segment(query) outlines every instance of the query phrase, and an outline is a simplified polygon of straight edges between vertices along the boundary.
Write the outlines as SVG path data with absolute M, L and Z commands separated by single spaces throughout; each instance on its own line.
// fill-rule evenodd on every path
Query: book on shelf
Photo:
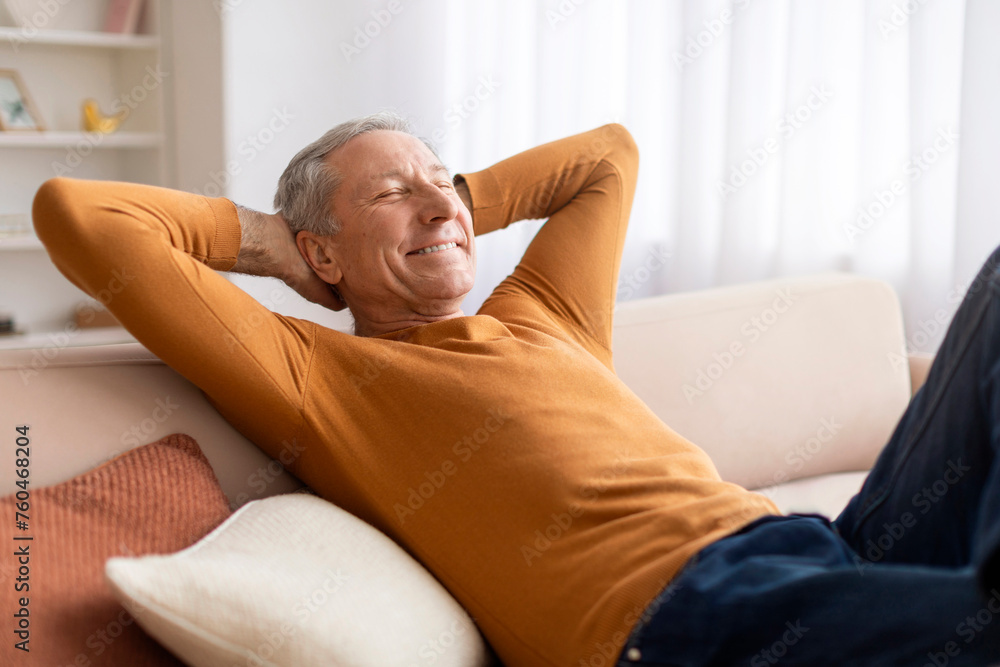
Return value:
M 111 33 L 133 34 L 137 31 L 144 0 L 109 0 L 105 18 L 104 31 Z

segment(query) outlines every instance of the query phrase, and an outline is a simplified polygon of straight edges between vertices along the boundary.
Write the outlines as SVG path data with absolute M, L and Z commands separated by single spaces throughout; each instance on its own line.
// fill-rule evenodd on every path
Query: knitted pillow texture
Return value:
M 209 464 L 195 440 L 186 435 L 175 434 L 123 454 L 97 468 L 61 484 L 40 489 L 27 485 L 27 506 L 14 494 L 0 498 L 0 536 L 6 553 L 0 560 L 0 609 L 4 609 L 6 633 L 0 652 L 0 665 L 103 666 L 180 666 L 180 662 L 139 628 L 134 620 L 143 610 L 121 605 L 107 587 L 104 576 L 105 561 L 112 556 L 169 553 L 188 547 L 223 522 L 230 514 L 228 503 Z M 19 529 L 15 520 L 18 511 L 27 516 L 27 530 Z M 66 443 L 31 443 L 30 447 L 71 447 Z M 27 652 L 14 646 L 27 638 Z M 20 637 L 10 632 L 26 625 Z
M 383 533 L 329 502 L 302 492 L 248 502 L 220 527 L 192 547 L 172 555 L 109 559 L 106 575 L 119 600 L 145 609 L 137 619 L 144 629 L 193 667 L 310 667 L 314 666 L 389 667 L 475 667 L 490 664 L 490 654 L 470 616 L 428 571 Z

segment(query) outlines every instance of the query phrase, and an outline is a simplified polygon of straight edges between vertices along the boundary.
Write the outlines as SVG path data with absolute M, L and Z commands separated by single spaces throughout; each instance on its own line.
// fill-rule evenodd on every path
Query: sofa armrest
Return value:
M 617 308 L 613 349 L 617 374 L 670 427 L 706 451 L 713 459 L 723 479 L 754 489 L 812 476 L 870 469 L 911 397 L 909 365 L 899 351 L 906 347 L 899 299 L 887 283 L 850 274 L 832 273 L 709 289 L 624 303 Z
M 301 488 L 301 483 L 225 421 L 196 386 L 186 380 L 138 343 L 76 347 L 0 350 L 0 432 L 12 437 L 16 425 L 28 424 L 32 438 L 31 457 L 31 484 L 45 487 L 70 479 L 130 449 L 178 432 L 192 436 L 204 451 L 233 507 L 258 498 Z M 0 484 L 5 489 L 13 489 L 15 467 L 11 465 L 0 466 Z
M 916 394 L 925 382 L 934 359 L 934 355 L 926 353 L 910 353 L 908 357 L 911 387 L 911 396 Z

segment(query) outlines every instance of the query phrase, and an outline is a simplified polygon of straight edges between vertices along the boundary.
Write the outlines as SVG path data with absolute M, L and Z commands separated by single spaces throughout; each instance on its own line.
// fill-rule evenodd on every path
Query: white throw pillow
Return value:
M 182 660 L 195 667 L 347 666 L 360 667 L 476 666 L 489 664 L 488 649 L 469 615 L 430 573 L 383 533 L 331 503 L 311 495 L 296 493 L 249 502 L 209 535 L 189 548 L 171 555 L 108 559 L 104 572 L 117 598 L 133 612 L 139 625 Z

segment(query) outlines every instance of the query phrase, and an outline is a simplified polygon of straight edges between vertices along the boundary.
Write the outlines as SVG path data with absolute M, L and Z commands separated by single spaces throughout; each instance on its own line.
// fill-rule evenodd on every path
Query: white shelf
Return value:
M 5 236 L 0 235 L 0 252 L 9 251 L 38 250 L 44 249 L 44 247 L 39 239 L 32 234 L 17 234 L 19 235 Z
M 18 47 L 33 44 L 88 47 L 93 48 L 150 50 L 159 48 L 160 40 L 158 36 L 109 33 L 83 31 L 49 30 L 39 29 L 32 32 L 13 27 L 0 27 L 0 42 L 7 42 Z
M 119 132 L 105 135 L 94 133 L 63 131 L 0 131 L 0 148 L 67 148 L 83 142 L 94 149 L 139 149 L 158 148 L 164 143 L 162 134 L 155 132 Z
M 135 338 L 122 327 L 115 326 L 89 329 L 77 329 L 70 334 L 65 330 L 32 332 L 26 333 L 4 335 L 0 336 L 0 350 L 13 349 L 21 349 L 86 346 L 136 342 Z
M 166 185 L 171 177 L 175 128 L 166 105 L 174 100 L 172 92 L 176 76 L 170 48 L 175 25 L 166 6 L 176 4 L 171 0 L 143 0 L 142 34 L 102 33 L 108 0 L 72 2 L 72 9 L 48 22 L 33 12 L 37 24 L 45 23 L 51 29 L 24 27 L 10 19 L 19 12 L 3 11 L 3 3 L 46 10 L 67 4 L 70 0 L 0 0 L 0 12 L 5 16 L 0 27 L 0 67 L 16 67 L 49 130 L 43 131 L 0 131 L 0 304 L 27 333 L 0 336 L 0 349 L 52 347 L 68 335 L 61 321 L 80 301 L 80 294 L 53 266 L 32 227 L 29 214 L 33 196 L 44 181 L 69 167 L 74 178 L 107 179 Z M 104 134 L 85 132 L 80 121 L 82 99 L 93 97 L 106 111 L 113 98 L 127 104 L 131 113 L 119 132 Z M 90 345 L 133 340 L 121 329 L 89 329 L 70 335 L 69 346 Z M 201 17 L 205 3 L 195 1 L 189 11 Z M 170 72 L 167 76 L 150 72 Z

